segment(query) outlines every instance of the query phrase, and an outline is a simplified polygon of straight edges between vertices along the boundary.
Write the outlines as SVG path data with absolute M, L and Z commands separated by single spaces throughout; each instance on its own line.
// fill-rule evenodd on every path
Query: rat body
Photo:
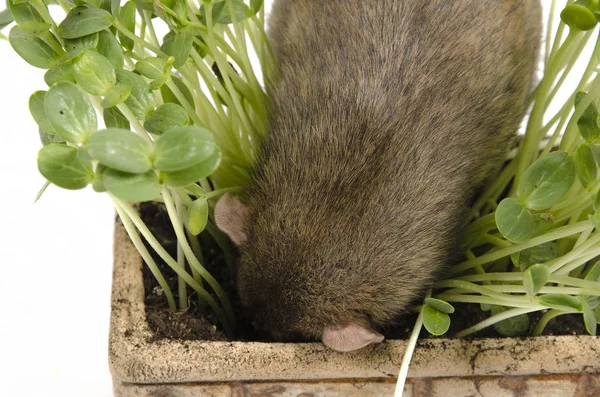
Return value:
M 384 339 L 374 328 L 392 324 L 431 284 L 435 276 L 458 255 L 458 244 L 468 207 L 480 185 L 496 171 L 513 140 L 524 111 L 526 98 L 531 90 L 540 40 L 541 14 L 539 0 L 432 0 L 427 2 L 404 0 L 275 0 L 268 30 L 279 69 L 279 78 L 268 86 L 272 107 L 271 132 L 256 166 L 246 205 L 226 194 L 215 206 L 215 221 L 241 249 L 238 285 L 241 300 L 252 313 L 256 325 L 283 340 L 291 338 L 318 339 L 338 351 L 353 350 Z

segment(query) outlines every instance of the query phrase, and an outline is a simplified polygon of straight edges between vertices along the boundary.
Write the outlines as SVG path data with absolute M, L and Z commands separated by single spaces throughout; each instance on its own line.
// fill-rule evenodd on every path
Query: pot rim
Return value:
M 141 268 L 144 264 L 121 223 L 116 220 L 114 236 L 114 261 L 109 342 L 109 365 L 115 383 L 143 383 L 212 382 L 262 380 L 378 379 L 396 377 L 406 346 L 405 340 L 391 340 L 350 353 L 340 353 L 329 350 L 319 343 L 286 343 L 195 341 L 161 339 L 151 340 L 152 335 L 145 317 L 144 292 Z M 489 338 L 461 339 L 439 338 L 422 340 L 418 342 L 408 374 L 409 378 L 434 377 L 522 375 L 584 373 L 600 373 L 600 337 L 584 335 L 572 336 L 550 336 L 515 338 Z

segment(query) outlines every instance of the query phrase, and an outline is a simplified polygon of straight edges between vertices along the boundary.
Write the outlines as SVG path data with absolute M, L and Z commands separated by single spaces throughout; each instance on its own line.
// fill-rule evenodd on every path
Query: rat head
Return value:
M 299 338 L 320 340 L 327 346 L 338 351 L 349 351 L 359 349 L 369 344 L 381 342 L 384 336 L 371 328 L 368 303 L 372 300 L 365 296 L 377 292 L 364 287 L 360 269 L 350 269 L 349 261 L 354 260 L 343 254 L 344 250 L 337 250 L 322 246 L 327 238 L 318 238 L 319 233 L 303 234 L 306 229 L 302 216 L 297 216 L 291 211 L 285 219 L 274 215 L 274 211 L 267 208 L 253 209 L 226 193 L 215 206 L 215 219 L 217 224 L 241 250 L 241 258 L 238 273 L 238 291 L 243 304 L 250 312 L 257 327 L 266 331 L 281 340 Z

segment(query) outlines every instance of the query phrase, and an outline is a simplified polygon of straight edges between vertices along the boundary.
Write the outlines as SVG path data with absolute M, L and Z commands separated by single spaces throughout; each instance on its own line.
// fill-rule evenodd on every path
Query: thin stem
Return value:
M 520 308 L 513 308 L 492 316 L 483 321 L 476 324 L 457 333 L 455 336 L 459 338 L 472 334 L 492 325 L 509 318 L 514 317 L 532 312 L 537 311 L 537 309 Z
M 558 310 L 552 309 L 545 313 L 538 321 L 532 333 L 533 336 L 540 336 L 550 320 L 554 318 L 563 314 L 568 314 L 567 312 L 563 312 Z
M 150 135 L 144 128 L 134 115 L 129 108 L 125 103 L 117 104 L 117 107 L 130 123 L 139 136 L 143 138 L 149 143 L 154 143 Z
M 397 381 L 395 390 L 394 397 L 402 397 L 409 367 L 423 323 L 422 312 L 420 311 L 407 344 L 401 365 Z M 431 291 L 427 295 L 429 298 Z
M 194 267 L 212 288 L 221 303 L 230 323 L 235 327 L 235 318 L 232 306 L 227 296 L 222 288 L 214 278 L 201 264 L 194 254 L 186 239 L 182 224 L 177 217 L 175 208 L 171 194 L 167 187 L 163 187 L 161 192 L 164 199 L 166 208 L 170 219 L 175 231 L 177 239 L 181 244 L 184 254 L 190 266 Z
M 176 311 L 177 307 L 172 292 L 154 260 L 144 245 L 135 229 L 131 219 L 120 206 L 116 201 L 114 205 L 117 212 L 132 242 L 147 265 L 165 294 L 169 306 L 172 311 Z
M 548 268 L 551 273 L 568 274 L 570 270 L 562 269 L 563 265 L 564 266 L 572 260 L 578 259 L 581 255 L 585 255 L 587 250 L 593 247 L 596 247 L 596 244 L 600 243 L 600 233 L 598 233 L 576 248 L 572 249 L 571 251 L 559 258 L 553 260 L 548 263 Z M 593 254 L 599 249 L 597 248 L 591 253 Z
M 167 59 L 168 55 L 161 50 L 156 46 L 148 42 L 141 39 L 136 35 L 130 31 L 123 25 L 121 23 L 118 19 L 113 19 L 113 26 L 120 32 L 132 40 L 143 48 L 151 51 L 158 56 Z
M 556 6 L 556 0 L 552 0 L 551 8 L 550 9 L 550 13 L 548 21 L 546 34 L 545 57 L 545 65 L 547 66 L 550 58 L 551 52 L 551 36 L 553 28 L 554 18 Z
M 569 236 L 580 233 L 593 228 L 593 225 L 588 221 L 583 221 L 576 224 L 558 228 L 546 234 L 534 238 L 525 243 L 512 246 L 488 253 L 474 259 L 466 261 L 454 266 L 449 269 L 450 274 L 457 274 L 476 266 L 485 264 L 510 255 L 517 252 L 551 241 L 557 240 Z
M 231 337 L 233 334 L 233 329 L 228 318 L 211 295 L 186 272 L 180 268 L 177 263 L 155 238 L 142 220 L 128 204 L 109 194 L 115 203 L 125 212 L 142 235 L 154 250 L 177 275 L 181 275 L 185 282 L 201 296 L 203 300 L 207 302 L 216 315 L 223 327 L 226 334 Z
M 533 161 L 539 140 L 540 140 L 539 133 L 543 124 L 543 118 L 547 104 L 546 100 L 557 74 L 560 70 L 562 59 L 571 44 L 577 36 L 577 32 L 571 31 L 560 47 L 555 56 L 552 56 L 543 78 L 537 89 L 533 107 L 527 125 L 524 139 L 517 158 L 518 163 L 514 182 L 511 190 L 510 195 L 514 195 L 522 175 L 528 167 Z
M 180 310 L 186 310 L 188 307 L 187 291 L 187 287 L 182 277 L 178 275 L 178 286 L 180 306 Z M 177 242 L 177 261 L 181 268 L 185 271 L 185 258 L 181 244 L 179 240 Z M 176 202 L 175 203 L 177 215 L 180 220 L 184 218 L 184 213 L 183 206 L 180 199 L 176 198 Z
M 470 303 L 509 306 L 513 307 L 536 310 L 543 310 L 548 308 L 540 304 L 523 299 L 521 302 L 505 300 L 485 296 L 475 295 L 450 294 L 442 293 L 434 295 L 434 297 L 449 302 Z

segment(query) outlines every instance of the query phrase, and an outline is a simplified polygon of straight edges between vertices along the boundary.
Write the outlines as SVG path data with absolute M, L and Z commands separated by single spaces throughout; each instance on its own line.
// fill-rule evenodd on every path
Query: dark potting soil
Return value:
M 163 292 L 147 266 L 143 266 L 143 275 L 145 294 L 146 317 L 155 339 L 169 339 L 223 341 L 228 340 L 220 326 L 213 312 L 199 303 L 192 289 L 188 288 L 189 309 L 184 312 L 174 312 L 170 310 Z M 242 308 L 235 292 L 233 272 L 228 266 L 222 252 L 207 232 L 199 235 L 204 257 L 203 265 L 214 276 L 231 299 L 238 324 L 234 340 L 245 341 L 272 341 L 269 336 L 258 332 L 254 329 Z M 163 204 L 143 203 L 140 207 L 140 213 L 143 220 L 164 248 L 174 257 L 176 252 L 176 237 Z M 475 324 L 487 318 L 489 314 L 480 310 L 478 305 L 470 304 L 454 304 L 456 311 L 451 317 L 451 326 L 447 335 L 451 336 L 456 332 Z M 549 321 L 542 335 L 565 335 L 586 334 L 581 314 L 566 314 Z M 387 339 L 408 339 L 417 315 L 406 317 L 399 325 L 381 330 Z M 149 249 L 178 302 L 176 273 Z M 501 337 L 492 326 L 476 333 L 473 337 Z M 530 333 L 543 313 L 535 312 L 529 315 Z M 424 329 L 419 337 L 424 338 L 431 337 Z

